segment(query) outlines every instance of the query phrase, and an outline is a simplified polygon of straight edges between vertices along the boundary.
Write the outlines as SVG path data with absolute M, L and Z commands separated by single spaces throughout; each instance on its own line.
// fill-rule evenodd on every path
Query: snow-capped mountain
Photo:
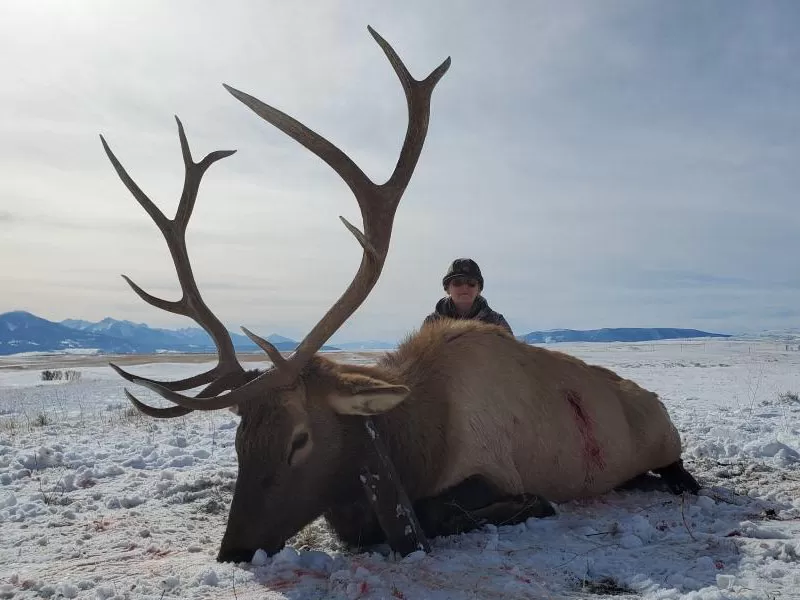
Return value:
M 83 348 L 91 348 L 106 352 L 121 353 L 135 352 L 135 346 L 130 341 L 93 332 L 70 328 L 62 324 L 46 320 L 24 311 L 14 311 L 0 315 L 0 355 L 40 351 L 62 351 Z
M 184 352 L 214 352 L 214 345 L 210 337 L 203 329 L 196 327 L 174 329 L 154 328 L 144 323 L 139 323 L 107 317 L 95 323 L 67 319 L 61 324 L 75 323 L 79 329 L 123 339 L 135 344 L 139 352 L 173 351 Z M 259 351 L 258 347 L 247 337 L 239 333 L 229 332 L 236 350 L 247 351 Z M 291 351 L 297 346 L 298 342 L 289 338 L 273 333 L 265 338 L 282 351 Z
M 149 327 L 145 324 L 107 317 L 97 322 L 74 319 L 67 319 L 60 322 L 49 321 L 22 310 L 0 314 L 0 356 L 25 352 L 55 352 L 78 349 L 89 349 L 111 353 L 198 352 L 215 352 L 215 347 L 209 335 L 201 328 L 183 328 L 175 330 Z M 245 335 L 230 332 L 236 351 L 260 352 L 259 348 Z M 282 351 L 292 351 L 299 342 L 274 333 L 266 338 Z M 323 346 L 324 351 L 337 350 L 332 346 Z

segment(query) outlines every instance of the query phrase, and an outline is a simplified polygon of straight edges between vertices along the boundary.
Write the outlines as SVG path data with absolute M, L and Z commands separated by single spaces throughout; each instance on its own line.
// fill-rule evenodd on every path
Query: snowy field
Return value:
M 70 357 L 67 368 L 81 373 L 76 380 L 41 381 L 41 369 L 61 367 L 56 357 L 35 360 L 7 357 L 0 360 L 0 598 L 261 598 L 497 599 L 635 597 L 659 599 L 800 598 L 800 365 L 800 351 L 786 351 L 782 343 L 726 340 L 635 344 L 562 344 L 553 347 L 608 367 L 659 393 L 682 433 L 686 447 L 685 462 L 704 487 L 700 496 L 683 498 L 661 493 L 615 492 L 598 499 L 557 505 L 557 517 L 434 540 L 432 553 L 401 558 L 378 551 L 355 555 L 342 552 L 319 523 L 307 528 L 282 553 L 270 559 L 257 554 L 251 566 L 215 563 L 237 470 L 233 443 L 237 419 L 226 410 L 159 422 L 132 412 L 123 394 L 123 381 L 101 362 Z M 145 376 L 171 379 L 197 373 L 206 365 L 187 363 L 154 363 L 130 368 Z M 153 395 L 143 390 L 139 396 L 158 405 Z

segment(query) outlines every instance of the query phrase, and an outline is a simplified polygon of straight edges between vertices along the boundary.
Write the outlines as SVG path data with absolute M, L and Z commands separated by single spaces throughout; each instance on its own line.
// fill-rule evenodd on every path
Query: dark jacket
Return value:
M 442 298 L 437 302 L 434 312 L 430 314 L 424 319 L 423 324 L 430 323 L 444 318 L 463 319 L 475 319 L 484 322 L 501 326 L 505 328 L 513 335 L 513 331 L 503 315 L 490 308 L 485 298 L 479 295 L 476 299 L 470 312 L 465 316 L 459 315 L 453 302 L 449 297 Z

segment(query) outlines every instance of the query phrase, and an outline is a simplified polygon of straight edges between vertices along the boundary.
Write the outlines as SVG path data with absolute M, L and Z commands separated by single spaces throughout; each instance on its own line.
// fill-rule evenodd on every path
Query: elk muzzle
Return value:
M 250 562 L 258 549 L 264 550 L 268 556 L 272 556 L 282 550 L 285 545 L 285 539 L 271 536 L 266 536 L 273 539 L 267 539 L 261 542 L 257 542 L 253 535 L 253 531 L 258 532 L 260 528 L 258 523 L 251 523 L 249 527 L 245 524 L 241 527 L 232 526 L 230 518 L 217 556 L 217 562 Z

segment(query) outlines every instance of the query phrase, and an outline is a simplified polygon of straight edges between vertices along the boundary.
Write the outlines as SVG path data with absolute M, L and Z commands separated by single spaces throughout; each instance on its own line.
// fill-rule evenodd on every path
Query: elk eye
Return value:
M 308 432 L 304 432 L 300 433 L 293 439 L 290 453 L 287 462 L 291 465 L 295 453 L 305 447 L 309 440 L 309 436 Z
M 301 449 L 308 443 L 309 437 L 308 432 L 302 432 L 293 439 L 292 446 L 292 451 L 296 451 Z

